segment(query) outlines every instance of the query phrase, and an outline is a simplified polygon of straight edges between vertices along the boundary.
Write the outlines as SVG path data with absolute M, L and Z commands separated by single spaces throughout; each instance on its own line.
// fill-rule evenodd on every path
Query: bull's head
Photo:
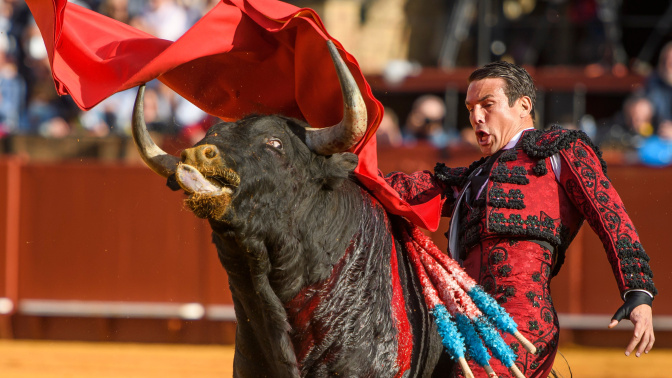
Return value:
M 297 174 L 296 169 L 281 161 L 294 161 L 302 155 L 302 149 L 307 151 L 305 158 L 310 160 L 309 154 L 318 154 L 328 163 L 320 164 L 321 173 L 313 172 L 305 175 L 314 178 L 327 174 L 332 177 L 347 176 L 343 174 L 343 166 L 352 171 L 356 164 L 356 157 L 351 154 L 340 154 L 355 145 L 366 133 L 367 113 L 363 99 L 356 83 L 333 43 L 329 41 L 328 46 L 336 68 L 343 96 L 343 119 L 336 125 L 325 128 L 312 128 L 300 121 L 280 116 L 249 117 L 235 123 L 220 123 L 211 128 L 204 139 L 195 146 L 183 151 L 180 158 L 167 154 L 153 142 L 146 129 L 143 112 L 144 85 L 140 88 L 135 105 L 133 119 L 133 137 L 143 160 L 152 170 L 162 176 L 176 181 L 190 196 L 187 203 L 197 216 L 217 221 L 222 220 L 241 183 L 241 176 L 248 177 L 258 176 L 259 170 L 268 171 L 271 167 L 265 167 L 262 154 L 271 154 L 276 165 L 285 166 L 285 174 Z M 254 164 L 240 164 L 240 162 L 254 160 Z M 242 172 L 251 168 L 258 172 Z

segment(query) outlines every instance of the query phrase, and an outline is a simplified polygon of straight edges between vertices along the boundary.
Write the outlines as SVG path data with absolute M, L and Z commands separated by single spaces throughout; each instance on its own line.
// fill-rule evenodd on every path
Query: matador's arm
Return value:
M 602 241 L 625 303 L 617 310 L 608 327 L 613 329 L 623 317 L 629 319 L 634 325 L 633 335 L 625 349 L 626 357 L 635 350 L 638 358 L 642 353 L 647 353 L 652 349 L 655 339 L 652 318 L 652 301 L 657 292 L 653 282 L 653 274 L 649 265 L 649 258 L 642 246 L 635 228 L 626 211 L 622 201 L 605 173 L 606 166 L 593 148 L 582 140 L 576 140 L 566 149 L 560 151 L 562 169 L 560 176 L 560 182 L 574 204 L 581 212 Z
M 434 174 L 428 170 L 415 172 L 411 174 L 407 174 L 402 172 L 392 172 L 385 177 L 386 182 L 399 193 L 400 198 L 412 205 L 424 202 L 440 194 L 443 202 L 442 211 L 442 216 L 450 216 L 452 213 L 452 208 L 459 192 L 472 168 L 451 168 L 447 167 L 442 163 L 437 163 Z
M 649 258 L 643 248 L 638 235 L 621 199 L 613 185 L 604 172 L 604 165 L 591 146 L 579 139 L 571 144 L 569 148 L 560 150 L 562 168 L 559 180 L 572 202 L 582 214 L 601 240 L 606 252 L 622 296 L 632 290 L 645 290 L 654 295 L 658 294 L 653 282 L 653 274 L 649 265 Z

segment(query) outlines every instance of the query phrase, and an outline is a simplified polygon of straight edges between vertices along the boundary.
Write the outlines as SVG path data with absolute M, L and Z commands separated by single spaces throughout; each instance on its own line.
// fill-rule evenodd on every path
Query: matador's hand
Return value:
M 612 318 L 612 320 L 608 327 L 613 328 L 624 318 L 630 319 L 634 326 L 634 333 L 632 338 L 626 348 L 625 355 L 629 356 L 632 351 L 637 348 L 636 356 L 639 357 L 643 352 L 648 353 L 652 348 L 655 341 L 652 319 L 652 309 L 651 307 L 652 299 L 647 293 L 641 292 L 632 292 L 627 295 L 626 302 L 619 309 Z

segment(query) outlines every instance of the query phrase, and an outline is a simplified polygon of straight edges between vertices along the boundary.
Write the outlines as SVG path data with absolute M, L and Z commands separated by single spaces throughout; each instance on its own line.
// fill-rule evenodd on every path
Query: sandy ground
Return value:
M 14 341 L 0 340 L 0 378 L 53 378 L 57 377 L 78 378 L 124 378 L 231 377 L 233 350 L 232 346 L 172 345 L 102 343 L 55 342 L 35 341 Z M 641 358 L 625 357 L 622 350 L 575 347 L 567 347 L 560 350 L 571 367 L 571 376 L 564 360 L 559 356 L 556 366 L 563 377 L 592 378 L 634 378 L 647 377 L 666 378 L 672 376 L 669 371 L 672 361 L 672 349 L 656 349 Z

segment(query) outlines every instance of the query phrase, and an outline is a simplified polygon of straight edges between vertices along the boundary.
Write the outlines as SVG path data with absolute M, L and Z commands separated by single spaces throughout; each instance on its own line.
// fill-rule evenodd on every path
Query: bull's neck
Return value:
M 290 375 L 297 369 L 294 342 L 289 333 L 297 319 L 288 319 L 287 303 L 306 287 L 323 284 L 339 266 L 348 272 L 344 277 L 335 276 L 338 295 L 358 306 L 371 301 L 362 297 L 363 291 L 372 284 L 357 284 L 358 296 L 349 296 L 341 281 L 358 279 L 357 275 L 369 270 L 374 261 L 381 262 L 380 258 L 372 259 L 362 255 L 371 248 L 363 245 L 362 236 L 370 243 L 374 239 L 370 233 L 374 228 L 378 233 L 384 219 L 361 219 L 364 193 L 355 184 L 341 192 L 328 192 L 299 208 L 283 223 L 278 219 L 267 235 L 240 235 L 233 231 L 220 232 L 214 226 L 214 240 L 217 246 L 220 259 L 227 272 L 238 323 L 236 342 L 236 353 L 241 355 L 240 361 L 257 361 L 244 369 L 252 376 L 258 371 L 273 372 L 273 376 Z M 317 299 L 330 293 L 314 293 Z M 284 230 L 288 235 L 277 235 L 278 230 Z M 369 212 L 375 206 L 368 200 Z M 378 216 L 384 216 L 383 210 L 377 209 Z M 390 269 L 383 266 L 374 269 Z
M 388 375 L 396 369 L 396 333 L 391 306 L 392 296 L 390 259 L 392 248 L 392 240 L 385 213 L 379 205 L 371 201 L 367 194 L 360 199 L 363 208 L 354 233 L 339 260 L 333 264 L 327 277 L 305 287 L 291 300 L 284 304 L 292 331 L 291 335 L 296 355 L 302 366 L 301 372 L 310 377 L 323 369 L 324 358 L 326 354 L 332 363 L 339 360 L 346 366 L 346 361 L 354 361 L 360 356 L 372 353 L 376 355 L 377 366 L 364 374 L 372 376 Z

